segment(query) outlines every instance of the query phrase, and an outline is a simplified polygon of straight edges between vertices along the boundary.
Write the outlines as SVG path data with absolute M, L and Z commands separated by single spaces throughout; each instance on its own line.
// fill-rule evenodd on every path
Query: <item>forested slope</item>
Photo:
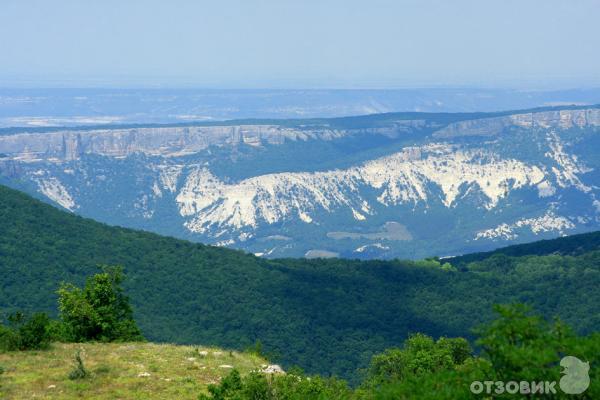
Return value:
M 594 232 L 567 236 L 554 239 L 544 240 L 528 243 L 508 246 L 491 251 L 474 253 L 448 258 L 446 260 L 454 265 L 465 265 L 472 262 L 485 260 L 495 255 L 500 254 L 508 256 L 523 256 L 536 255 L 538 256 L 556 254 L 554 255 L 578 255 L 599 249 L 600 239 L 600 231 Z
M 492 304 L 518 301 L 531 304 L 539 312 L 548 316 L 557 315 L 583 333 L 600 329 L 600 293 L 600 240 L 598 235 L 586 236 L 590 241 L 582 252 L 574 252 L 575 256 L 550 255 L 512 257 L 500 254 L 457 268 L 442 266 L 437 260 L 411 261 L 304 260 L 300 259 L 265 260 L 237 251 L 201 245 L 144 232 L 108 226 L 61 211 L 8 188 L 0 187 L 0 306 L 2 313 L 20 309 L 56 313 L 56 290 L 61 280 L 79 283 L 96 271 L 99 264 L 123 265 L 127 276 L 125 287 L 134 307 L 135 317 L 145 336 L 151 340 L 245 348 L 260 339 L 266 352 L 287 366 L 297 364 L 311 372 L 331 373 L 353 379 L 357 378 L 357 370 L 366 366 L 372 353 L 400 344 L 410 332 L 420 332 L 435 336 L 469 336 L 472 328 L 491 317 Z

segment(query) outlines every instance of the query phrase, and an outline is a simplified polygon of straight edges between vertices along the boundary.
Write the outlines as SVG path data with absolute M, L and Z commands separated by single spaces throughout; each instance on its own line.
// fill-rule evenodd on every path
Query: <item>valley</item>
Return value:
M 418 332 L 436 337 L 443 336 L 472 338 L 472 329 L 492 319 L 493 305 L 520 302 L 530 304 L 536 312 L 549 316 L 558 316 L 581 334 L 597 332 L 600 322 L 598 286 L 600 282 L 600 234 L 595 232 L 505 248 L 489 253 L 439 260 L 431 257 L 420 260 L 279 259 L 266 259 L 239 251 L 160 236 L 152 233 L 108 226 L 43 203 L 17 191 L 0 186 L 0 263 L 2 267 L 0 307 L 6 314 L 21 311 L 28 313 L 43 311 L 56 317 L 56 290 L 62 281 L 81 285 L 86 277 L 98 272 L 98 265 L 121 265 L 127 277 L 123 285 L 133 307 L 135 319 L 144 335 L 149 341 L 210 346 L 243 350 L 260 341 L 267 358 L 287 368 L 297 365 L 309 373 L 333 374 L 355 383 L 360 380 L 361 368 L 366 368 L 372 355 L 402 343 L 411 333 Z M 394 233 L 397 226 L 386 227 Z

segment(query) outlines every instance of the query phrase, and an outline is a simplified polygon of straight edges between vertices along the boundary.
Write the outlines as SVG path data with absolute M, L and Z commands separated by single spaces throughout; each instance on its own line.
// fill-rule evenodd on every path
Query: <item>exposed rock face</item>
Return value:
M 387 127 L 342 130 L 323 127 L 316 129 L 305 128 L 301 129 L 274 125 L 201 126 L 179 127 L 162 127 L 119 129 L 81 130 L 69 130 L 40 133 L 24 133 L 4 136 L 0 136 L 0 152 L 14 159 L 29 162 L 44 160 L 57 161 L 67 161 L 79 159 L 83 154 L 93 154 L 111 157 L 122 158 L 135 153 L 167 157 L 175 157 L 193 154 L 212 146 L 233 146 L 240 144 L 259 146 L 263 144 L 280 145 L 286 141 L 327 140 L 333 140 L 344 136 L 361 134 L 394 137 L 411 129 L 424 126 L 425 122 L 421 120 L 396 121 Z
M 262 365 L 260 371 L 261 373 L 270 374 L 285 374 L 285 372 L 281 366 L 276 364 L 271 364 L 269 365 Z
M 73 211 L 76 205 L 71 196 L 68 192 L 66 188 L 55 178 L 51 177 L 47 179 L 42 179 L 38 180 L 38 185 L 40 192 L 50 199 L 69 211 Z
M 543 216 L 534 218 L 521 219 L 511 224 L 503 223 L 496 227 L 478 232 L 475 237 L 475 240 L 484 239 L 490 239 L 501 238 L 509 240 L 518 238 L 518 231 L 528 227 L 533 233 L 537 234 L 541 232 L 548 232 L 555 231 L 563 234 L 568 230 L 576 227 L 570 220 L 561 216 L 557 216 L 552 210 L 548 210 Z
M 95 154 L 105 156 L 122 158 L 135 153 L 142 153 L 155 156 L 174 157 L 193 154 L 212 146 L 234 146 L 241 143 L 254 146 L 265 144 L 282 145 L 285 141 L 328 140 L 354 135 L 378 135 L 394 138 L 406 132 L 432 125 L 423 120 L 400 120 L 391 122 L 388 126 L 356 129 L 331 129 L 322 126 L 314 128 L 291 128 L 275 125 L 198 126 L 180 127 L 160 127 L 117 129 L 79 130 L 69 130 L 39 133 L 24 133 L 12 135 L 0 136 L 0 151 L 11 158 L 29 162 L 44 160 L 57 161 L 77 160 L 84 154 Z M 530 128 L 534 127 L 567 129 L 573 127 L 600 126 L 600 109 L 583 109 L 540 112 L 470 120 L 453 123 L 435 132 L 433 136 L 440 139 L 464 136 L 493 136 L 510 126 Z
M 430 115 L 421 119 L 404 119 L 391 115 L 355 120 L 322 120 L 280 125 L 138 127 L 134 129 L 66 130 L 0 135 L 0 181 L 41 194 L 65 209 L 106 222 L 150 230 L 214 244 L 239 247 L 261 256 L 352 257 L 417 257 L 485 249 L 485 242 L 526 240 L 532 235 L 559 235 L 600 227 L 600 184 L 597 173 L 600 163 L 595 149 L 600 131 L 600 108 L 591 108 L 516 114 L 475 119 L 444 115 Z M 305 163 L 306 156 L 323 164 Z
M 464 136 L 493 136 L 499 134 L 505 129 L 511 126 L 516 126 L 526 128 L 552 128 L 567 129 L 575 127 L 583 128 L 586 127 L 596 127 L 600 126 L 600 109 L 584 109 L 580 110 L 570 110 L 552 111 L 533 113 L 517 114 L 501 117 L 477 119 L 457 122 L 449 125 L 434 133 L 434 137 L 440 138 L 448 138 Z
M 485 207 L 492 208 L 510 191 L 525 186 L 535 186 L 544 180 L 545 174 L 539 167 L 527 165 L 517 160 L 503 159 L 494 154 L 483 152 L 464 152 L 446 145 L 436 144 L 420 148 L 413 148 L 348 169 L 313 173 L 281 173 L 258 176 L 230 185 L 223 183 L 206 168 L 198 168 L 189 174 L 177 198 L 182 216 L 194 217 L 185 225 L 192 231 L 203 233 L 210 229 L 235 231 L 247 227 L 255 227 L 260 223 L 270 224 L 294 218 L 310 223 L 316 218 L 314 214 L 318 211 L 330 212 L 342 208 L 347 208 L 356 220 L 364 220 L 366 215 L 371 213 L 372 205 L 362 194 L 367 189 L 378 194 L 375 201 L 387 206 L 425 202 L 433 195 L 428 185 L 435 185 L 441 192 L 441 201 L 447 207 L 452 207 L 464 186 L 474 186 L 483 193 Z
M 23 173 L 21 165 L 13 160 L 9 159 L 4 159 L 0 158 L 0 176 L 5 176 L 9 178 L 15 178 L 19 177 Z

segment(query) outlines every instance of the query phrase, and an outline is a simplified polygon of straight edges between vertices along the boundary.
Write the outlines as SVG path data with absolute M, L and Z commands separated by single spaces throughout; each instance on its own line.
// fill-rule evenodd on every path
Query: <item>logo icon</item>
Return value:
M 590 383 L 589 372 L 590 367 L 589 362 L 584 362 L 573 356 L 565 356 L 560 360 L 560 365 L 563 369 L 560 373 L 565 375 L 560 380 L 559 385 L 562 391 L 567 394 L 579 394 L 584 392 L 588 387 Z

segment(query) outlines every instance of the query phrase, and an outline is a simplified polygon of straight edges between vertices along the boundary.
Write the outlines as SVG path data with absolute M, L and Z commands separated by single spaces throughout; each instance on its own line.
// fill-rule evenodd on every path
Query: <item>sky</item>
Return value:
M 374 0 L 366 1 L 344 0 L 221 0 L 217 1 L 187 0 L 137 0 L 68 1 L 0 0 L 0 86 L 152 87 L 245 88 L 386 88 L 464 86 L 477 87 L 575 87 L 600 86 L 600 0 Z

